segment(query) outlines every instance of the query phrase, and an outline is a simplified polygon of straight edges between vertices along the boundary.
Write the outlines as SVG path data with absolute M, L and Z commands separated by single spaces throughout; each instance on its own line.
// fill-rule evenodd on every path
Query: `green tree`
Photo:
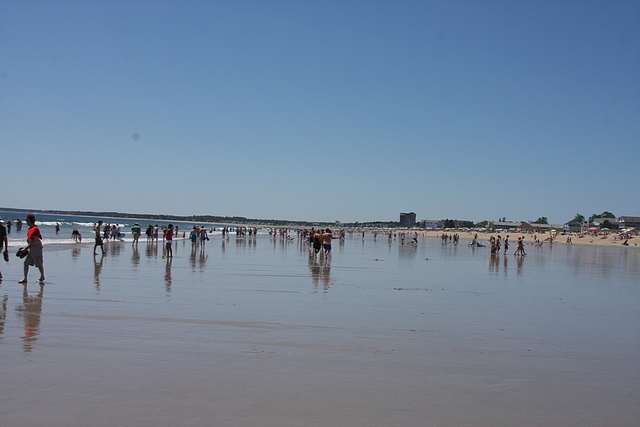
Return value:
M 576 222 L 580 223 L 584 221 L 585 219 L 586 218 L 582 215 L 578 213 L 570 222 Z
M 546 216 L 545 218 L 544 216 L 539 218 L 535 221 L 533 222 L 536 224 L 548 224 L 548 220 Z
M 614 214 L 608 211 L 604 211 L 603 213 L 599 214 L 594 214 L 589 217 L 590 222 L 591 221 L 596 218 L 617 218 Z

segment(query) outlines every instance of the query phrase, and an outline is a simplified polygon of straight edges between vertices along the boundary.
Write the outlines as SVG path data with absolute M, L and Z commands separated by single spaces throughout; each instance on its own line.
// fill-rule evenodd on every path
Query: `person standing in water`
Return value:
M 131 229 L 133 238 L 133 242 L 132 245 L 134 245 L 138 244 L 139 238 L 141 234 L 141 228 L 138 222 L 134 223 L 134 224 Z
M 0 222 L 0 252 L 2 252 L 3 247 L 4 249 L 4 257 L 7 262 L 8 260 L 8 242 L 7 231 L 5 227 L 4 223 L 1 219 Z M 2 279 L 2 274 L 0 271 L 0 282 Z
M 171 257 L 173 256 L 172 251 L 173 229 L 173 225 L 169 223 L 165 236 L 166 255 L 167 257 Z
M 322 235 L 322 242 L 324 251 L 324 255 L 327 256 L 330 254 L 331 250 L 331 242 L 333 238 L 331 231 L 328 227 Z
M 103 242 L 101 234 L 101 230 L 103 222 L 100 220 L 94 229 L 95 233 L 94 255 L 98 255 L 96 251 L 97 247 L 100 246 L 102 251 L 102 255 L 104 255 L 104 251 Z

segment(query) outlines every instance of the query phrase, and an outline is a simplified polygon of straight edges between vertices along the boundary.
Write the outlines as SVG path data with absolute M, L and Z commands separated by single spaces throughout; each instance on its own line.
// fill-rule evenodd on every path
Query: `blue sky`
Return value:
M 204 214 L 319 221 L 398 220 L 400 212 L 414 211 L 419 219 L 532 220 L 545 215 L 553 224 L 607 210 L 617 215 L 640 215 L 640 168 L 640 1 L 625 1 L 14 1 L 0 0 L 0 136 L 4 181 L 0 206 L 33 209 L 91 210 L 184 215 Z

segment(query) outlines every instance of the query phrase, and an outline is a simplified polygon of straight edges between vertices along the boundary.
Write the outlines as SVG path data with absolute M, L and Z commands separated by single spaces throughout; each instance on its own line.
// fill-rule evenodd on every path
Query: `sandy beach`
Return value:
M 634 234 L 630 234 L 628 241 L 628 246 L 623 245 L 626 239 L 620 239 L 616 233 L 589 235 L 581 237 L 576 233 L 568 235 L 556 234 L 553 240 L 553 245 L 567 245 L 567 238 L 571 237 L 571 245 L 601 246 L 606 247 L 639 248 L 640 238 Z M 543 245 L 549 245 L 549 241 L 550 233 L 487 233 L 464 232 L 452 231 L 448 232 L 438 231 L 418 231 L 419 235 L 431 237 L 439 237 L 444 233 L 451 235 L 457 233 L 461 239 L 471 240 L 477 233 L 480 240 L 488 240 L 492 236 L 496 237 L 500 234 L 504 238 L 508 234 L 510 242 L 516 242 L 519 237 L 524 237 L 526 244 L 532 244 L 535 238 L 541 241 Z M 408 231 L 406 235 L 411 235 L 414 231 Z
M 44 251 L 48 283 L 42 288 L 31 279 L 26 289 L 17 284 L 23 265 L 14 257 L 2 266 L 0 325 L 1 378 L 0 418 L 6 426 L 175 426 L 415 426 L 419 425 L 480 426 L 600 425 L 636 426 L 640 420 L 640 376 L 639 251 L 616 248 L 556 245 L 527 248 L 527 257 L 490 256 L 488 249 L 441 243 L 434 235 L 419 236 L 418 247 L 401 246 L 397 237 L 389 243 L 384 236 L 352 235 L 334 245 L 330 259 L 310 257 L 307 246 L 261 235 L 253 239 L 212 239 L 205 248 L 191 248 L 190 242 L 176 241 L 173 259 L 162 258 L 162 246 L 113 242 L 106 245 L 106 256 L 93 257 L 91 244 Z

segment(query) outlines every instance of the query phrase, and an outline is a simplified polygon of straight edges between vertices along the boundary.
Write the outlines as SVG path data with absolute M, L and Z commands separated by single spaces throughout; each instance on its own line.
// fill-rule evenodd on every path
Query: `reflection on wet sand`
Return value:
M 99 292 L 100 288 L 100 275 L 102 270 L 104 259 L 105 254 L 97 255 L 93 254 L 94 266 L 94 283 L 96 286 L 96 288 Z M 99 256 L 99 261 L 98 259 Z
M 71 250 L 72 261 L 77 261 L 81 253 L 81 248 L 79 247 L 73 247 Z
M 489 272 L 494 273 L 498 273 L 499 259 L 499 255 L 497 254 L 492 254 L 494 253 L 490 254 L 489 263 Z
M 171 291 L 172 279 L 172 274 L 171 269 L 172 267 L 173 257 L 166 258 L 165 274 L 164 276 L 166 292 L 168 293 Z
M 521 276 L 523 271 L 523 263 L 525 256 L 516 256 L 516 272 L 518 276 Z
M 191 268 L 194 273 L 198 267 L 200 272 L 204 272 L 208 255 L 203 244 L 199 249 L 194 246 L 192 246 L 190 255 L 189 260 Z
M 140 256 L 137 244 L 136 246 L 132 246 L 132 252 L 131 261 L 135 271 L 138 267 L 140 263 Z
M 157 243 L 151 242 L 147 242 L 146 250 L 145 253 L 148 258 L 156 258 L 158 254 L 158 250 Z
M 321 281 L 324 292 L 328 292 L 330 285 L 330 275 L 331 269 L 330 262 L 331 256 L 319 260 L 315 257 L 309 255 L 309 262 L 308 264 L 311 274 L 314 292 L 318 292 L 320 283 Z
M 24 335 L 21 337 L 23 341 L 23 349 L 26 354 L 32 351 L 36 341 L 40 332 L 40 325 L 44 285 L 40 285 L 40 290 L 36 296 L 29 296 L 27 287 L 24 288 L 22 304 L 21 304 L 16 307 L 16 311 L 18 311 L 18 317 L 22 317 L 24 322 Z
M 0 307 L 0 339 L 4 333 L 5 324 L 6 320 L 7 308 L 8 294 L 3 297 L 2 303 Z

